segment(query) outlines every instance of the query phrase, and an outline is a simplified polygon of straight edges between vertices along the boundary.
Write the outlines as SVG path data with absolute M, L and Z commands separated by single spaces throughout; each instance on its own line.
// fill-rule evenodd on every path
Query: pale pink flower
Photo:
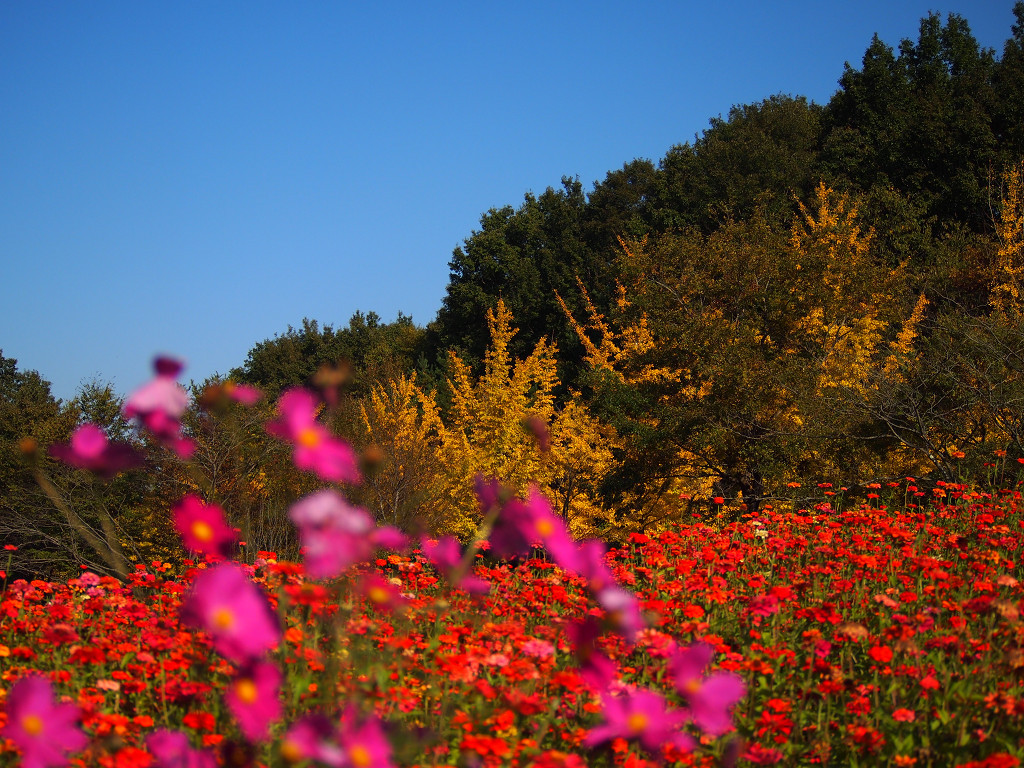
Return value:
M 421 540 L 421 547 L 424 555 L 439 572 L 452 582 L 452 587 L 462 589 L 471 594 L 478 594 L 483 595 L 490 592 L 491 583 L 468 572 L 458 579 L 458 572 L 460 564 L 464 555 L 458 540 L 450 536 L 446 536 L 436 540 L 425 537 Z
M 122 410 L 126 418 L 138 417 L 141 422 L 160 442 L 183 458 L 188 458 L 195 450 L 194 442 L 182 436 L 180 419 L 189 405 L 186 391 L 176 380 L 183 367 L 182 362 L 161 356 L 154 363 L 156 374 L 155 378 L 132 393 L 127 400 Z
M 317 420 L 317 401 L 312 393 L 302 388 L 292 388 L 284 393 L 278 401 L 280 418 L 267 424 L 266 429 L 270 434 L 292 443 L 294 447 L 293 460 L 297 468 L 314 473 L 325 481 L 357 483 L 361 479 L 356 454 L 347 443 L 336 438 Z
M 334 726 L 328 718 L 321 714 L 313 713 L 305 715 L 291 725 L 281 742 L 281 752 L 287 763 L 297 763 L 303 760 L 313 760 L 333 768 L 341 768 L 345 761 L 345 756 L 337 742 L 337 734 Z

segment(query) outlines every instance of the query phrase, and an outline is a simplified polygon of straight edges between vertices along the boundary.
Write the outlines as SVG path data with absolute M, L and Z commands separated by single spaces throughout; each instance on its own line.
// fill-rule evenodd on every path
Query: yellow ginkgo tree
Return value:
M 421 390 L 411 376 L 376 386 L 362 413 L 366 441 L 381 449 L 381 462 L 367 479 L 367 503 L 378 515 L 407 528 L 418 525 L 435 533 L 452 533 L 464 539 L 474 536 L 480 516 L 473 484 L 478 475 L 498 478 L 505 484 L 525 493 L 530 483 L 537 483 L 579 537 L 599 532 L 607 515 L 598 498 L 599 485 L 611 467 L 615 432 L 597 421 L 576 398 L 559 405 L 555 395 L 558 384 L 556 347 L 543 339 L 524 360 L 511 357 L 508 344 L 516 332 L 510 312 L 501 300 L 486 316 L 491 340 L 480 376 L 453 353 L 449 361 L 450 404 L 443 416 L 434 393 Z

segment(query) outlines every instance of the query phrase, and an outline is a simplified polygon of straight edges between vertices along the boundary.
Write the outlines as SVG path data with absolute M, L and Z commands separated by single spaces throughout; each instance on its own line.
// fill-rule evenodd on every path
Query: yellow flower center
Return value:
M 554 530 L 554 527 L 550 520 L 542 519 L 538 521 L 537 520 L 536 529 L 540 536 L 546 537 L 552 534 Z
M 373 586 L 368 591 L 368 596 L 373 603 L 380 605 L 389 603 L 391 595 L 386 589 L 380 586 Z
M 297 763 L 304 759 L 304 754 L 300 746 L 291 740 L 285 740 L 281 746 L 281 753 L 283 758 L 290 763 Z
M 368 749 L 361 745 L 355 745 L 348 751 L 348 755 L 353 766 L 357 768 L 369 768 L 372 764 L 372 757 Z
M 237 681 L 235 685 L 235 691 L 239 699 L 245 704 L 251 705 L 257 701 L 258 697 L 258 690 L 253 680 L 246 678 L 242 678 Z
M 304 447 L 311 448 L 317 447 L 322 441 L 321 434 L 315 429 L 311 427 L 307 427 L 299 432 L 297 438 L 297 442 Z
M 648 723 L 648 717 L 642 713 L 632 713 L 627 720 L 627 725 L 632 733 L 640 733 L 644 731 Z
M 38 715 L 32 714 L 24 716 L 21 720 L 21 725 L 23 730 L 29 735 L 33 737 L 39 737 L 44 729 L 44 724 L 42 719 Z
M 213 619 L 213 624 L 217 629 L 224 630 L 230 629 L 236 620 L 233 613 L 228 607 L 221 607 L 214 612 Z
M 686 694 L 691 695 L 698 693 L 702 687 L 698 679 L 690 679 L 682 684 L 681 687 Z
M 208 523 L 204 521 L 195 521 L 192 525 L 192 533 L 200 542 L 208 542 L 212 540 L 214 533 L 212 526 Z

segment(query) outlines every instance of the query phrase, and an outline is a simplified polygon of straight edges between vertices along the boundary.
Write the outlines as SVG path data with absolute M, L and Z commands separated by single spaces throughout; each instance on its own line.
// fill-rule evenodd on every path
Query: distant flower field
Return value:
M 1024 650 L 1020 491 L 983 494 L 949 484 L 922 506 L 905 505 L 909 483 L 888 490 L 899 498 L 842 508 L 836 497 L 795 513 L 771 509 L 722 525 L 693 524 L 652 536 L 637 535 L 602 558 L 608 575 L 638 598 L 643 614 L 633 622 L 609 601 L 594 601 L 593 584 L 538 555 L 510 565 L 482 552 L 466 574 L 434 543 L 370 559 L 336 580 L 312 581 L 301 566 L 262 552 L 253 566 L 195 561 L 137 566 L 127 583 L 89 573 L 65 583 L 7 582 L 0 604 L 0 651 L 4 736 L 2 764 L 17 764 L 19 751 L 48 766 L 25 730 L 52 728 L 73 766 L 327 765 L 522 766 L 779 764 L 1016 766 L 1024 754 Z M 206 580 L 206 596 L 238 589 L 224 567 L 266 595 L 276 617 L 255 618 L 251 607 L 239 609 L 237 621 L 252 622 L 234 641 L 256 643 L 253 653 L 227 642 L 232 602 L 209 608 L 190 585 Z M 85 739 L 74 722 L 54 725 L 77 710 Z M 194 615 L 210 608 L 212 625 Z

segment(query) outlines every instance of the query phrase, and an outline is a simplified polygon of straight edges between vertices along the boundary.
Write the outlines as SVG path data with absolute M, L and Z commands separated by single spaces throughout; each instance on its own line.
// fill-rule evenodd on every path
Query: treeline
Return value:
M 263 428 L 281 391 L 303 383 L 326 394 L 324 419 L 361 449 L 368 481 L 348 492 L 387 523 L 471 536 L 477 519 L 470 484 L 477 471 L 541 485 L 578 534 L 614 538 L 696 512 L 755 509 L 770 499 L 797 497 L 801 484 L 880 482 L 907 476 L 947 481 L 991 476 L 1005 456 L 1024 456 L 1024 338 L 1021 321 L 1024 268 L 1024 2 L 1015 4 L 1012 35 L 999 53 L 981 48 L 960 16 L 924 18 L 916 39 L 893 48 L 875 37 L 858 68 L 848 64 L 828 105 L 782 95 L 732 109 L 691 142 L 674 146 L 657 163 L 639 158 L 610 173 L 588 192 L 572 177 L 515 207 L 493 208 L 452 256 L 449 284 L 438 317 L 425 327 L 357 312 L 343 328 L 310 321 L 256 345 L 226 380 L 259 386 L 266 397 L 251 410 L 218 396 L 221 380 L 199 384 L 185 424 L 200 446 L 191 465 L 182 465 L 122 422 L 110 389 L 94 384 L 67 405 L 54 402 L 45 380 L 2 359 L 0 539 L 16 546 L 21 571 L 48 574 L 91 560 L 68 522 L 38 490 L 32 464 L 48 472 L 84 522 L 98 526 L 98 504 L 113 511 L 130 558 L 163 558 L 176 545 L 168 534 L 167 506 L 186 488 L 224 504 L 252 550 L 293 551 L 287 505 L 310 487 Z M 82 473 L 54 465 L 44 451 L 86 419 L 147 450 L 149 466 L 98 486 Z

